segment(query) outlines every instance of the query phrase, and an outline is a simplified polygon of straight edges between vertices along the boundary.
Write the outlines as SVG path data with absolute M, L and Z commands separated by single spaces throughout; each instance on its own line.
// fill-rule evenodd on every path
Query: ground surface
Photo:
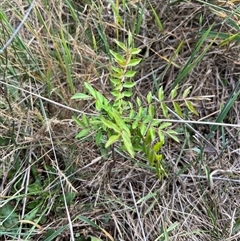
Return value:
M 240 67 L 239 27 L 240 5 L 239 1 L 127 1 L 126 5 L 120 1 L 118 13 L 123 22 L 122 26 L 117 24 L 113 14 L 117 3 L 112 5 L 107 1 L 62 1 L 48 1 L 38 0 L 35 4 L 25 23 L 14 40 L 1 55 L 0 142 L 0 240 L 92 240 L 96 237 L 102 240 L 139 241 L 228 240 L 240 240 L 240 152 L 239 125 L 240 104 L 238 99 Z M 178 79 L 180 93 L 192 85 L 190 96 L 199 116 L 184 111 L 184 120 L 196 121 L 192 123 L 174 123 L 173 128 L 178 130 L 180 143 L 168 140 L 162 149 L 164 156 L 164 165 L 169 177 L 159 180 L 145 158 L 140 153 L 133 159 L 116 148 L 114 157 L 104 149 L 104 145 L 96 146 L 90 137 L 86 141 L 74 139 L 79 130 L 72 119 L 73 115 L 81 117 L 77 110 L 92 114 L 94 110 L 91 101 L 74 101 L 70 99 L 74 93 L 83 91 L 83 82 L 87 81 L 107 96 L 110 87 L 108 79 L 110 62 L 109 49 L 115 48 L 113 38 L 125 42 L 129 28 L 133 33 L 135 45 L 143 50 L 138 55 L 144 59 L 136 68 L 137 72 L 133 100 L 138 95 L 144 102 L 148 92 L 156 93 L 160 86 L 164 87 L 165 96 L 169 95 L 173 87 Z M 30 5 L 25 1 L 4 1 L 0 3 L 1 19 L 0 38 L 2 47 L 12 34 L 11 28 L 16 29 Z M 223 122 L 229 126 L 219 126 L 211 136 L 211 131 L 226 103 L 232 107 L 225 113 Z M 179 75 L 186 66 L 192 70 L 181 79 Z M 211 31 L 206 37 L 202 37 L 207 30 Z M 169 118 L 179 120 L 172 113 Z M 236 97 L 231 105 L 230 96 Z M 209 124 L 199 124 L 204 120 Z M 169 100 L 169 108 L 173 109 Z

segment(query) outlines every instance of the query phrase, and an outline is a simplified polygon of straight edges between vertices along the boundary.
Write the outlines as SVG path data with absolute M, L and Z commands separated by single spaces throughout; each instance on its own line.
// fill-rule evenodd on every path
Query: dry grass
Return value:
M 47 231 L 65 229 L 52 240 L 74 240 L 84 241 L 83 236 L 91 235 L 106 240 L 133 241 L 185 241 L 240 240 L 240 180 L 240 152 L 239 127 L 220 127 L 209 141 L 218 152 L 212 152 L 211 146 L 206 147 L 204 152 L 197 153 L 205 144 L 201 137 L 194 139 L 193 134 L 187 126 L 179 123 L 174 126 L 182 130 L 181 143 L 177 144 L 170 141 L 164 146 L 165 165 L 169 175 L 168 179 L 158 180 L 155 174 L 140 155 L 133 160 L 119 151 L 115 154 L 116 164 L 112 166 L 112 155 L 104 155 L 104 148 L 95 146 L 92 142 L 75 140 L 78 129 L 70 118 L 75 111 L 59 106 L 59 104 L 78 110 L 88 112 L 93 111 L 91 103 L 71 101 L 70 97 L 83 89 L 83 82 L 88 81 L 107 95 L 109 67 L 108 47 L 113 48 L 113 40 L 118 32 L 120 40 L 124 40 L 128 28 L 133 29 L 137 18 L 137 1 L 129 1 L 127 14 L 122 16 L 125 20 L 125 28 L 117 27 L 114 23 L 113 13 L 107 1 L 66 1 L 36 1 L 34 8 L 19 34 L 20 40 L 15 40 L 0 57 L 1 63 L 1 92 L 0 141 L 1 145 L 0 178 L 0 236 L 1 240 L 46 240 Z M 214 7 L 199 1 L 179 2 L 171 4 L 167 1 L 147 1 L 142 24 L 135 38 L 135 44 L 142 48 L 143 59 L 136 78 L 137 86 L 134 94 L 144 99 L 149 89 L 155 93 L 160 86 L 164 86 L 165 94 L 169 94 L 178 75 L 195 49 L 195 45 L 200 36 L 199 32 L 207 29 L 214 23 L 213 32 L 236 33 L 223 14 L 223 10 L 213 11 Z M 190 120 L 215 121 L 239 79 L 240 69 L 239 40 L 222 46 L 218 37 L 201 61 L 179 84 L 181 91 L 192 85 L 191 97 L 201 97 L 200 101 L 194 101 L 200 117 L 184 116 Z M 16 29 L 28 6 L 27 1 L 19 1 L 3 1 L 0 6 L 12 27 Z M 231 124 L 239 124 L 239 99 L 234 104 L 224 122 Z M 227 11 L 234 11 L 239 5 L 238 1 L 231 2 L 215 1 L 215 7 L 221 7 Z M 0 33 L 2 46 L 11 34 L 7 25 L 2 21 Z M 153 16 L 149 2 L 160 18 L 165 32 L 160 31 Z M 210 126 L 196 125 L 192 127 L 207 138 Z M 213 40 L 209 36 L 200 51 Z M 230 16 L 237 24 L 239 13 Z M 175 52 L 182 40 L 183 45 L 177 56 Z M 68 3 L 77 11 L 73 14 Z

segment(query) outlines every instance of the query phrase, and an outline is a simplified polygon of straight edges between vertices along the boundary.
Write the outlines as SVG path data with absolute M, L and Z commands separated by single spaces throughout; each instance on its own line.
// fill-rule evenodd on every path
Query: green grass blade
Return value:
M 178 46 L 176 50 L 175 49 L 174 54 L 168 62 L 167 66 L 165 68 L 158 79 L 157 80 L 155 85 L 153 85 L 157 87 L 155 88 L 158 89 L 158 84 L 156 83 L 162 82 L 170 67 L 170 66 L 174 65 L 175 67 L 180 68 L 180 66 L 176 66 L 176 64 L 174 64 L 174 61 L 176 57 L 177 57 L 179 53 L 182 48 L 184 42 L 182 41 L 181 41 Z
M 75 90 L 72 77 L 72 73 L 71 69 L 72 63 L 72 59 L 71 52 L 69 48 L 66 40 L 62 30 L 61 31 L 60 33 L 61 37 L 61 41 L 62 39 L 61 45 L 63 53 L 64 54 L 62 54 L 65 66 L 66 73 L 67 77 L 67 81 L 72 94 L 75 94 Z
M 156 23 L 161 33 L 165 32 L 164 31 L 164 28 L 162 24 L 160 19 L 159 19 L 158 15 L 153 7 L 149 1 L 149 4 L 152 10 Z
M 137 23 L 132 25 L 134 26 L 133 27 L 132 32 L 136 34 L 139 34 L 140 30 L 142 26 L 144 14 L 146 5 L 146 1 L 145 0 L 143 4 L 142 2 L 140 6 L 140 1 L 139 1 L 137 10 L 138 14 L 137 13 L 135 18 L 134 16 L 133 23 Z
M 239 42 L 240 42 L 240 34 L 234 34 L 234 35 L 226 33 L 211 31 L 210 30 L 208 37 L 219 38 L 225 40 L 233 38 L 232 40 Z M 198 33 L 202 35 L 204 32 L 205 31 L 201 31 Z
M 68 225 L 66 225 L 62 227 L 56 231 L 46 239 L 44 240 L 46 241 L 50 241 L 55 240 L 55 238 L 59 236 L 66 228 L 67 230 Z
M 110 56 L 110 50 L 108 41 L 106 35 L 104 31 L 104 25 L 101 20 L 101 16 L 99 16 L 100 21 L 98 22 L 100 23 L 98 23 L 94 21 L 95 26 L 102 42 L 104 47 L 104 51 Z
M 240 88 L 239 90 L 240 84 L 240 79 L 239 79 L 227 102 L 220 113 L 215 122 L 218 123 L 222 123 L 225 118 L 235 102 L 239 96 L 240 94 Z M 215 132 L 219 127 L 218 125 L 212 125 L 210 128 L 210 132 L 208 136 L 208 138 L 214 137 L 213 136 Z
M 206 47 L 198 57 L 194 60 L 195 57 L 200 50 L 200 49 L 205 41 L 208 35 L 212 28 L 212 26 L 209 27 L 209 28 L 202 36 L 196 44 L 196 48 L 195 49 L 191 55 L 191 56 L 184 67 L 183 68 L 180 72 L 176 79 L 174 83 L 173 88 L 189 74 L 193 69 L 201 60 L 210 47 L 211 47 L 212 43 Z

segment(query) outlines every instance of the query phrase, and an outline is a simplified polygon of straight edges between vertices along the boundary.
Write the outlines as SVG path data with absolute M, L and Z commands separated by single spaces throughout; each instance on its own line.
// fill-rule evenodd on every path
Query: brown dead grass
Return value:
M 218 154 L 211 155 L 205 152 L 203 158 L 198 158 L 192 147 L 202 147 L 203 140 L 194 141 L 192 137 L 185 143 L 186 136 L 180 137 L 182 144 L 168 142 L 163 150 L 169 178 L 159 181 L 153 171 L 146 167 L 146 162 L 140 156 L 132 160 L 122 154 L 116 154 L 115 166 L 110 166 L 113 160 L 110 154 L 107 160 L 101 157 L 101 150 L 92 143 L 74 140 L 78 130 L 71 118 L 72 112 L 56 105 L 52 102 L 41 101 L 36 97 L 19 90 L 15 94 L 15 99 L 5 92 L 0 102 L 6 103 L 6 107 L 1 109 L 1 117 L 4 121 L 1 128 L 1 136 L 8 136 L 14 134 L 17 147 L 11 141 L 7 147 L 1 148 L 1 196 L 10 196 L 14 194 L 13 184 L 20 178 L 24 188 L 28 184 L 23 177 L 28 174 L 30 184 L 32 180 L 28 168 L 35 165 L 40 176 L 47 179 L 49 170 L 44 169 L 46 165 L 55 167 L 56 179 L 45 188 L 51 192 L 63 176 L 65 190 L 77 193 L 69 208 L 71 220 L 79 215 L 84 216 L 99 225 L 103 230 L 95 229 L 83 222 L 78 220 L 72 223 L 74 233 L 96 236 L 105 240 L 133 241 L 154 240 L 167 240 L 162 233 L 177 221 L 178 225 L 169 235 L 169 240 L 174 241 L 240 240 L 239 228 L 235 233 L 233 227 L 240 215 L 240 196 L 239 185 L 240 159 L 239 152 L 240 144 L 237 129 L 224 128 L 226 140 L 224 145 L 220 128 L 210 143 L 218 150 Z M 8 48 L 8 65 L 17 71 L 14 75 L 8 74 L 6 82 L 71 107 L 82 110 L 91 110 L 91 103 L 76 103 L 70 100 L 72 94 L 67 83 L 64 65 L 53 56 L 53 49 L 61 51 L 58 33 L 63 26 L 69 25 L 69 44 L 72 50 L 72 74 L 76 92 L 82 91 L 83 81 L 89 81 L 106 94 L 109 62 L 107 55 L 99 45 L 99 51 L 92 50 L 86 31 L 97 34 L 96 23 L 100 24 L 98 13 L 94 4 L 90 5 L 82 12 L 82 1 L 74 1 L 79 10 L 78 17 L 83 24 L 76 27 L 66 5 L 50 1 L 48 10 L 42 1 L 38 1 L 35 6 L 42 14 L 46 28 L 39 21 L 34 10 L 29 18 L 28 23 L 20 32 L 20 36 L 27 45 L 36 65 L 29 64 L 22 54 L 24 60 L 21 66 L 12 47 Z M 136 79 L 138 83 L 135 94 L 144 97 L 148 91 L 163 85 L 166 95 L 170 92 L 173 84 L 182 66 L 187 62 L 199 37 L 199 16 L 203 17 L 202 29 L 206 29 L 213 23 L 217 24 L 213 31 L 233 32 L 231 27 L 205 5 L 192 1 L 168 5 L 166 1 L 151 1 L 152 5 L 160 17 L 164 28 L 164 34 L 160 33 L 153 18 L 148 2 L 146 9 L 146 20 L 135 40 L 137 45 L 142 47 L 144 57 Z M 239 45 L 219 46 L 220 39 L 216 41 L 203 59 L 180 85 L 181 91 L 192 85 L 191 96 L 212 96 L 195 103 L 200 117 L 189 116 L 190 119 L 214 121 L 218 116 L 220 108 L 226 101 L 239 78 L 240 70 Z M 46 220 L 34 241 L 40 238 L 50 227 L 57 228 L 68 223 L 63 204 L 58 210 L 50 207 Z M 96 1 L 96 5 L 103 6 L 102 23 L 110 45 L 116 32 L 112 12 L 108 10 L 104 1 Z M 4 0 L 2 7 L 10 18 L 11 23 L 15 28 L 21 19 L 16 14 L 12 4 Z M 239 101 L 236 101 L 226 122 L 239 125 Z M 184 46 L 165 75 L 161 75 L 181 41 L 185 42 Z M 212 187 L 206 177 L 206 170 L 217 173 L 212 177 L 220 177 L 223 179 L 213 179 Z M 208 134 L 209 127 L 197 125 L 193 127 L 202 134 Z M 70 240 L 68 228 L 57 240 Z M 26 5 L 20 0 L 16 7 L 21 12 Z M 133 27 L 132 16 L 128 14 L 126 23 Z M 5 96 L 11 100 L 12 111 L 7 107 Z M 148 74 L 153 71 L 156 77 L 158 86 L 154 86 L 153 76 Z M 119 29 L 120 38 L 124 38 L 126 33 L 125 29 Z M 19 170 L 14 170 L 16 155 L 19 161 Z M 50 75 L 50 91 L 47 90 L 46 79 Z M 16 173 L 9 180 L 9 176 L 12 171 Z M 53 196 L 51 201 L 56 202 L 57 198 Z M 51 35 L 53 28 L 57 36 Z M 131 6 L 133 12 L 135 0 Z M 149 55 L 145 54 L 149 47 Z M 177 174 L 184 169 L 183 174 Z M 15 127 L 12 129 L 13 120 Z M 47 115 L 46 120 L 43 113 Z

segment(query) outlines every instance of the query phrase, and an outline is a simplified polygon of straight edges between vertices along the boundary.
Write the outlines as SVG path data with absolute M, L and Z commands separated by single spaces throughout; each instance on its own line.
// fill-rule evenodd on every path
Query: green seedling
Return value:
M 135 83 L 133 79 L 136 73 L 132 68 L 137 66 L 142 59 L 134 57 L 142 50 L 133 47 L 132 35 L 128 31 L 128 40 L 126 44 L 117 40 L 114 41 L 118 47 L 123 53 L 116 52 L 110 49 L 110 52 L 114 60 L 111 68 L 109 81 L 112 87 L 111 96 L 111 101 L 108 99 L 90 84 L 85 81 L 84 85 L 87 93 L 77 93 L 71 99 L 76 99 L 87 100 L 92 99 L 95 104 L 95 109 L 99 115 L 89 117 L 85 114 L 78 118 L 74 117 L 75 121 L 82 129 L 76 137 L 79 138 L 86 138 L 94 132 L 96 133 L 95 143 L 99 145 L 105 142 L 105 148 L 110 148 L 114 149 L 114 145 L 118 145 L 119 149 L 127 152 L 133 159 L 136 152 L 143 152 L 151 167 L 155 168 L 158 177 L 168 176 L 162 161 L 163 157 L 161 149 L 165 142 L 167 136 L 178 142 L 177 132 L 169 128 L 173 125 L 169 122 L 164 122 L 156 117 L 156 110 L 160 108 L 165 118 L 168 118 L 168 109 L 165 102 L 164 92 L 162 86 L 158 91 L 158 98 L 153 97 L 150 91 L 147 96 L 147 106 L 143 105 L 142 100 L 138 97 L 132 102 L 133 90 Z M 177 96 L 177 85 L 171 93 L 171 100 L 177 113 L 182 117 L 182 111 L 180 105 L 174 100 Z M 193 113 L 198 114 L 193 106 L 192 102 L 185 100 L 186 107 Z M 182 98 L 185 99 L 190 92 L 190 87 L 184 91 Z

